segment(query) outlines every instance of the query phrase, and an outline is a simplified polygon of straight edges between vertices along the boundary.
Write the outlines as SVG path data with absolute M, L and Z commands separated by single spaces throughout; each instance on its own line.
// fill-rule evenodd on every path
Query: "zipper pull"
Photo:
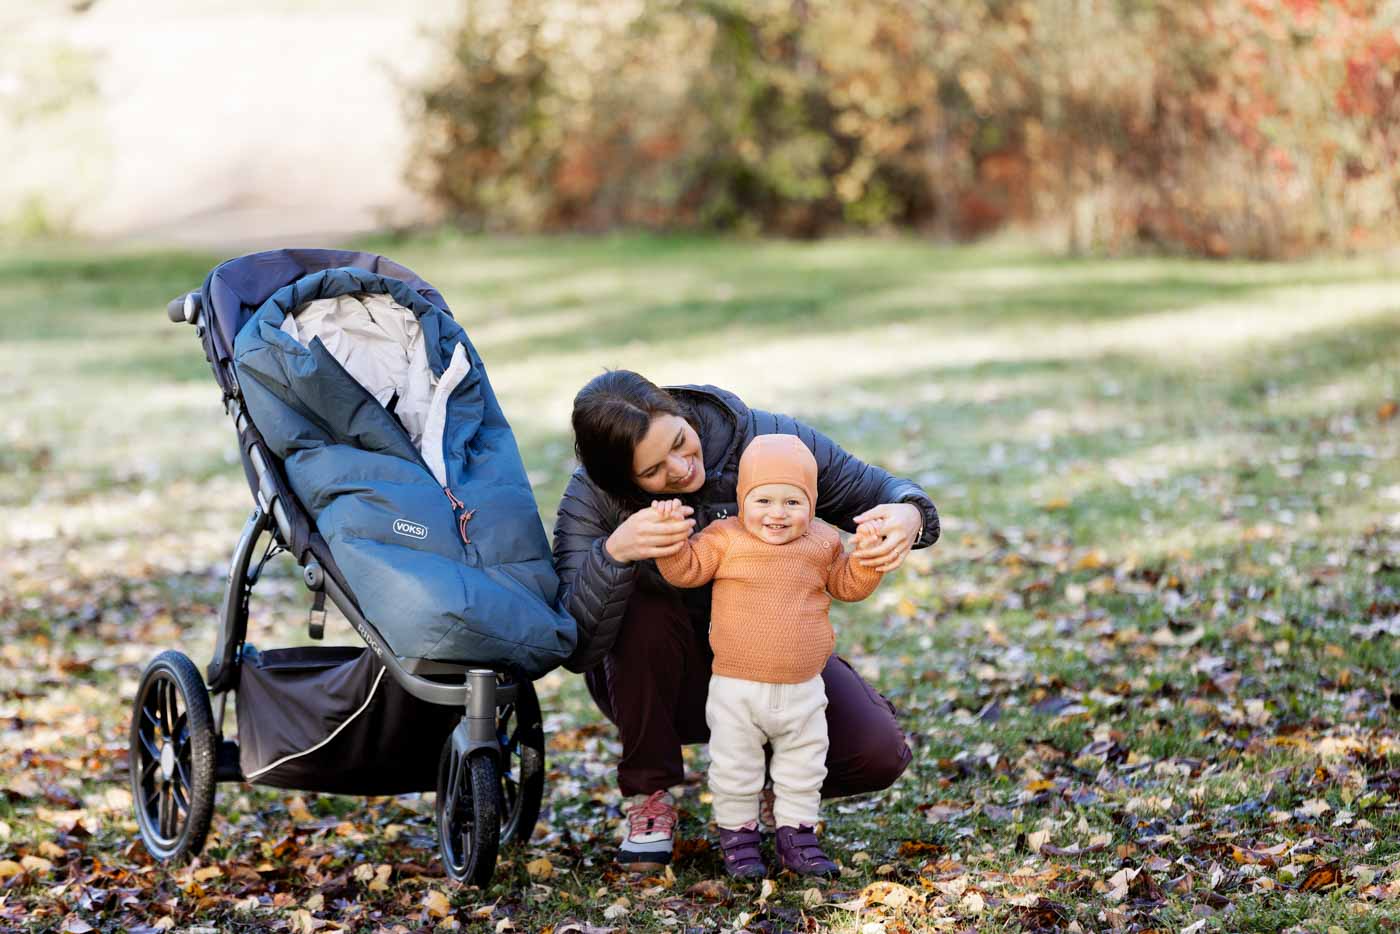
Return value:
M 447 496 L 458 519 L 458 526 L 459 534 L 464 544 L 471 544 L 467 529 L 467 524 L 474 515 L 475 510 L 468 510 L 463 502 L 458 499 L 448 487 L 443 487 L 443 491 Z

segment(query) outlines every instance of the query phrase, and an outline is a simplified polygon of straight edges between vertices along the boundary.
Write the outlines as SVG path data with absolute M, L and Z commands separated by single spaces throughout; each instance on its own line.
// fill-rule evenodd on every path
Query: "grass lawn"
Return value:
M 228 557 L 251 503 L 217 391 L 191 330 L 164 321 L 164 301 L 198 283 L 221 256 L 36 247 L 0 254 L 0 930 L 411 930 L 431 925 L 501 931 L 824 930 L 867 933 L 935 930 L 1385 931 L 1400 923 L 1400 366 L 1400 273 L 1379 260 L 1263 265 L 1161 259 L 1067 260 L 1002 246 L 951 248 L 895 239 L 806 244 L 639 238 L 493 240 L 444 236 L 363 244 L 413 267 L 441 290 L 476 343 L 519 439 L 546 525 L 573 464 L 567 427 L 572 393 L 605 366 L 636 368 L 659 382 L 711 382 L 810 422 L 862 457 L 922 482 L 944 513 L 944 537 L 861 604 L 832 611 L 841 652 L 900 708 L 915 762 L 888 792 L 826 806 L 828 851 L 845 865 L 833 883 L 696 886 L 724 875 L 709 845 L 683 845 L 672 875 L 643 879 L 619 874 L 608 864 L 621 813 L 612 768 L 620 747 L 576 677 L 559 671 L 540 682 L 551 745 L 545 812 L 529 846 L 506 850 L 487 891 L 447 884 L 436 859 L 431 795 L 364 800 L 220 785 L 218 815 L 202 858 L 173 871 L 153 865 L 136 839 L 125 769 L 128 708 L 144 663 L 167 647 L 208 663 Z M 253 597 L 251 639 L 261 646 L 304 643 L 307 596 L 289 561 L 275 562 Z M 683 799 L 685 837 L 713 841 L 699 747 Z M 343 623 L 327 640 L 357 644 Z

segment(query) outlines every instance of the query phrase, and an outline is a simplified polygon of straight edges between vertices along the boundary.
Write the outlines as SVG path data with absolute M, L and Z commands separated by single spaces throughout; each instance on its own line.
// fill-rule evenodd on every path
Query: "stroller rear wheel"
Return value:
M 213 816 L 217 745 L 208 691 L 194 663 L 187 656 L 174 650 L 161 653 L 146 667 L 138 689 L 130 727 L 129 770 L 134 806 L 142 839 L 149 853 L 159 861 L 176 860 L 201 851 Z
M 452 738 L 448 737 L 441 753 L 436 798 L 436 814 L 441 856 L 447 874 L 452 880 L 486 887 L 494 872 L 500 837 L 500 819 L 498 815 L 499 775 L 495 757 L 488 751 L 477 751 L 463 756 L 455 750 Z
M 520 679 L 517 683 L 516 700 L 499 708 L 497 714 L 497 731 L 502 755 L 501 780 L 501 836 L 504 843 L 527 842 L 532 834 L 540 813 L 545 777 L 545 743 L 540 706 L 532 682 Z

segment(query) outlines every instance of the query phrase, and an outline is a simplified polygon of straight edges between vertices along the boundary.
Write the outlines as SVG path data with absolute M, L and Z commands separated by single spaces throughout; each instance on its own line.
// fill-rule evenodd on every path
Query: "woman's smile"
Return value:
M 684 419 L 665 413 L 654 418 L 646 434 L 635 446 L 633 459 L 636 485 L 647 493 L 695 493 L 706 481 L 700 439 L 694 429 Z

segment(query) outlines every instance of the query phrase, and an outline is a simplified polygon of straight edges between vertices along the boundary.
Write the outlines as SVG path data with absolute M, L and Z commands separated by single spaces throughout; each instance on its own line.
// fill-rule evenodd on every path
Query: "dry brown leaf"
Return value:
M 440 890 L 434 889 L 425 893 L 422 903 L 432 917 L 445 918 L 451 913 L 451 905 L 450 900 L 446 894 Z
M 53 863 L 46 859 L 30 855 L 27 855 L 21 858 L 20 863 L 25 870 L 32 873 L 47 873 L 53 869 Z
M 897 910 L 908 908 L 920 908 L 924 903 L 923 895 L 901 884 L 888 881 L 877 881 L 866 886 L 860 894 L 860 900 L 866 907 L 882 906 Z
M 527 862 L 526 867 L 527 873 L 531 879 L 539 881 L 550 879 L 554 873 L 554 869 L 553 865 L 549 859 L 545 857 L 540 858 Z
M 691 896 L 718 902 L 727 901 L 730 897 L 730 890 L 722 883 L 716 880 L 703 880 L 694 884 L 685 890 L 685 894 Z
M 1334 862 L 1315 867 L 1310 871 L 1299 887 L 1299 891 L 1315 891 L 1330 888 L 1341 884 L 1344 880 L 1338 863 Z
M 296 796 L 287 802 L 287 811 L 292 820 L 298 823 L 308 823 L 313 821 L 314 817 L 308 809 L 304 800 L 301 796 Z

